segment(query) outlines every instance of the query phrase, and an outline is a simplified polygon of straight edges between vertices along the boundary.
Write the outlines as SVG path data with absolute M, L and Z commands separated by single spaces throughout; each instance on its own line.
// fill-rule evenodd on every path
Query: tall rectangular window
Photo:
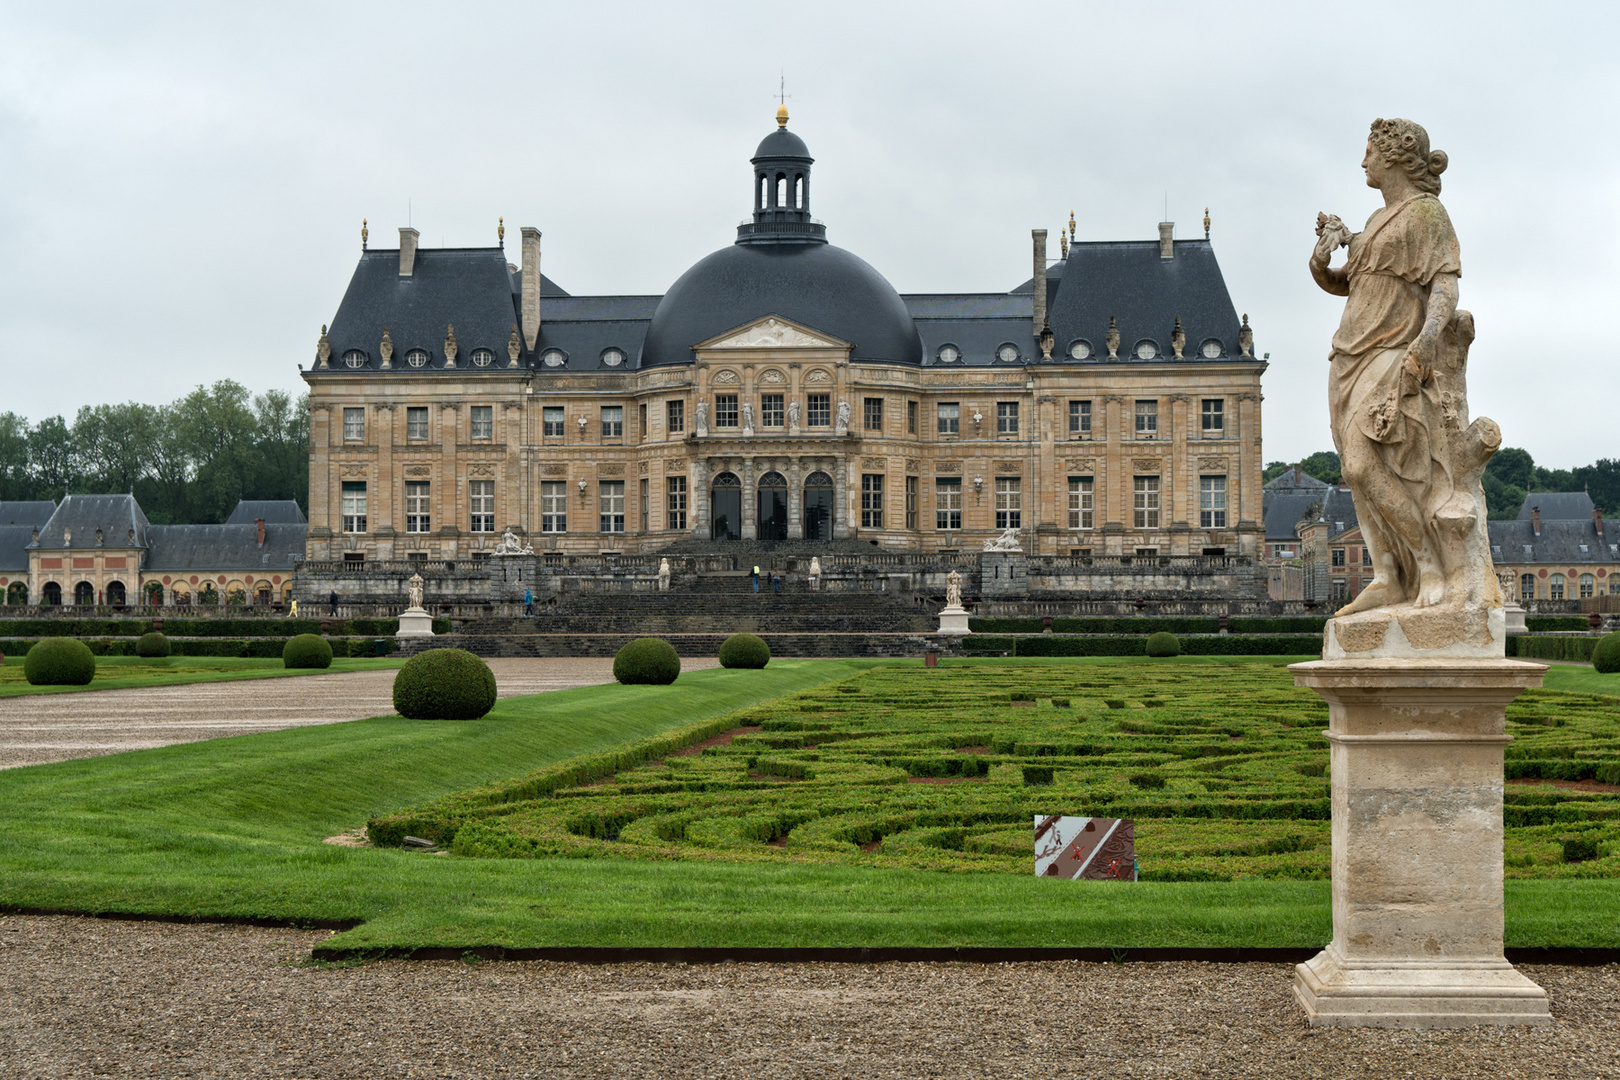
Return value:
M 367 533 L 367 484 L 363 481 L 343 481 L 342 486 L 342 509 L 343 529 L 345 533 Z
M 917 510 L 918 488 L 918 477 L 908 475 L 905 479 L 905 528 L 915 530 L 917 526 L 918 515 Z
M 474 533 L 493 533 L 495 529 L 495 501 L 493 480 L 471 480 L 468 485 L 469 495 L 470 531 Z
M 600 481 L 598 485 L 599 491 L 599 531 L 606 533 L 623 533 L 625 529 L 625 481 Z
M 476 440 L 489 440 L 493 438 L 493 406 L 475 406 L 471 406 L 471 439 Z
M 1094 528 L 1094 480 L 1090 477 L 1070 477 L 1068 483 L 1068 528 L 1073 529 L 1081 529 L 1088 530 Z
M 739 426 L 739 411 L 738 394 L 718 394 L 715 399 L 715 419 L 714 428 L 735 428 Z
M 761 395 L 761 427 L 778 428 L 785 425 L 785 414 L 784 395 L 780 394 L 769 393 Z
M 406 411 L 407 425 L 407 439 L 411 441 L 426 441 L 429 436 L 428 408 L 424 407 L 407 407 Z
M 954 435 L 960 433 L 960 405 L 956 402 L 943 402 L 936 405 L 937 418 L 937 433 L 943 435 Z
M 546 533 L 566 533 L 567 485 L 566 481 L 542 481 L 541 486 L 541 532 Z
M 406 533 L 427 533 L 431 531 L 430 496 L 430 482 L 407 481 L 404 486 L 405 495 Z
M 623 438 L 623 406 L 601 406 L 601 434 L 603 438 Z
M 639 405 L 638 418 L 638 427 L 637 436 L 639 441 L 646 441 L 648 430 L 648 406 L 644 403 Z
M 881 528 L 883 524 L 883 490 L 884 476 L 880 474 L 862 474 L 861 506 L 863 527 Z
M 684 400 L 671 400 L 666 403 L 666 422 L 667 432 L 671 434 L 684 433 Z
M 995 528 L 1000 529 L 1021 528 L 1021 506 L 1022 502 L 1021 477 L 997 477 L 996 482 Z
M 1224 399 L 1202 399 L 1201 425 L 1202 435 L 1205 438 L 1220 438 L 1224 436 Z
M 1140 439 L 1153 439 L 1157 437 L 1158 429 L 1158 400 L 1136 400 L 1135 405 L 1135 436 Z
M 960 478 L 935 478 L 936 530 L 960 530 L 962 526 L 962 482 Z
M 1070 400 L 1069 405 L 1069 421 L 1068 428 L 1070 436 L 1074 438 L 1084 438 L 1090 436 L 1092 429 L 1092 404 L 1090 400 Z
M 1346 567 L 1346 549 L 1341 547 L 1336 547 L 1331 549 L 1330 554 L 1330 565 L 1335 568 Z
M 1160 478 L 1156 476 L 1136 476 L 1134 480 L 1134 527 L 1138 529 L 1155 529 L 1159 527 L 1160 515 Z
M 863 427 L 865 431 L 881 432 L 883 428 L 883 398 L 864 398 L 863 419 Z
M 666 486 L 667 529 L 675 531 L 684 531 L 687 527 L 687 478 L 683 476 L 667 477 Z
M 362 441 L 365 437 L 365 412 L 363 407 L 357 408 L 351 408 L 345 407 L 343 411 L 343 437 L 345 441 Z
M 565 415 L 564 408 L 559 406 L 549 406 L 542 409 L 542 433 L 544 437 L 555 437 L 560 438 L 565 436 Z
M 1019 431 L 1019 402 L 997 402 L 997 431 L 999 435 L 1017 435 Z
M 641 532 L 646 533 L 649 528 L 649 480 L 644 478 L 639 481 L 638 499 L 639 527 Z
M 916 435 L 918 432 L 918 417 L 919 403 L 914 400 L 907 400 L 907 435 Z
M 1200 528 L 1225 528 L 1227 523 L 1227 493 L 1225 476 L 1202 476 L 1200 480 Z M 1343 548 L 1337 550 L 1340 562 L 1335 565 L 1343 565 Z
M 807 394 L 807 406 L 806 410 L 807 426 L 814 427 L 821 427 L 830 426 L 831 418 L 830 394 L 813 394 Z

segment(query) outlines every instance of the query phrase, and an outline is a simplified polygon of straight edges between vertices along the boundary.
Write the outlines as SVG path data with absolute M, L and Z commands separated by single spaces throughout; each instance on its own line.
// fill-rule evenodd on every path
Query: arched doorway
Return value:
M 88 581 L 82 581 L 75 586 L 74 593 L 76 605 L 95 605 L 95 587 Z
M 259 580 L 254 587 L 254 603 L 267 606 L 273 602 L 273 590 L 272 583 L 267 580 Z
M 786 478 L 776 471 L 768 471 L 759 479 L 758 494 L 758 537 L 762 543 L 772 544 L 786 541 L 788 537 L 788 488 Z
M 828 541 L 833 538 L 833 523 L 834 491 L 832 478 L 823 471 L 815 471 L 807 477 L 804 486 L 804 512 L 803 517 L 804 539 Z
M 63 603 L 63 595 L 62 586 L 56 582 L 47 582 L 43 587 L 43 601 L 46 605 L 59 606 Z
M 126 590 L 124 584 L 118 580 L 107 583 L 106 590 L 106 603 L 115 606 L 123 606 L 126 602 Z
M 175 605 L 189 605 L 191 601 L 191 591 L 184 581 L 176 581 L 173 585 L 171 595 L 171 602 Z
M 711 538 L 715 540 L 739 540 L 741 535 L 742 488 L 740 480 L 734 473 L 727 471 L 719 474 L 714 478 L 711 489 Z
M 13 605 L 26 605 L 28 601 L 28 587 L 26 582 L 18 581 L 11 584 L 7 591 L 7 603 Z

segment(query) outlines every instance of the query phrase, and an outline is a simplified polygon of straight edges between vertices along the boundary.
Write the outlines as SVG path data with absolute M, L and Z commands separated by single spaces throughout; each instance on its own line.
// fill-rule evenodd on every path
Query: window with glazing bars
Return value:
M 1224 399 L 1202 399 L 1201 430 L 1204 438 L 1218 438 L 1224 436 Z
M 563 407 L 555 406 L 542 408 L 542 436 L 547 437 L 565 437 L 565 412 Z
M 367 484 L 363 481 L 343 481 L 342 486 L 342 509 L 343 529 L 344 533 L 365 533 L 367 529 Z
M 1223 476 L 1202 476 L 1200 480 L 1200 528 L 1225 528 L 1227 523 L 1227 478 Z M 1344 549 L 1336 549 L 1340 561 L 1334 565 L 1343 565 Z
M 666 403 L 666 424 L 668 433 L 674 434 L 684 432 L 684 400 L 671 400 Z
M 1021 477 L 998 477 L 996 483 L 995 527 L 998 529 L 1021 528 Z
M 649 528 L 649 480 L 644 478 L 639 481 L 638 501 L 639 527 L 641 532 L 646 533 Z
M 1151 439 L 1157 437 L 1158 429 L 1158 419 L 1157 400 L 1136 400 L 1135 405 L 1135 434 L 1138 439 Z
M 831 422 L 831 415 L 830 394 L 808 394 L 806 401 L 806 426 L 815 427 L 829 426 Z
M 541 531 L 545 533 L 566 533 L 567 485 L 565 481 L 542 481 L 541 486 Z
M 732 394 L 720 394 L 715 397 L 715 420 L 714 427 L 719 428 L 735 428 L 739 426 L 739 408 L 738 395 Z
M 1090 477 L 1070 477 L 1068 483 L 1068 528 L 1073 529 L 1094 529 L 1094 480 Z
M 470 531 L 474 533 L 493 533 L 495 529 L 495 501 L 493 480 L 473 480 L 468 482 L 470 521 Z
M 347 441 L 359 441 L 365 439 L 365 412 L 363 408 L 343 408 L 343 438 Z
M 905 529 L 917 529 L 917 520 L 918 478 L 914 476 L 907 476 L 904 481 L 905 513 Z
M 407 439 L 411 441 L 426 441 L 429 436 L 429 428 L 428 409 L 424 407 L 407 407 L 406 411 L 407 429 Z
M 881 528 L 883 524 L 883 488 L 884 476 L 880 474 L 862 474 L 861 506 L 863 527 Z
M 666 486 L 666 498 L 667 528 L 671 530 L 684 531 L 687 527 L 687 478 L 683 476 L 667 477 Z
M 785 412 L 784 395 L 768 393 L 761 396 L 760 422 L 762 427 L 783 427 L 785 422 Z
M 937 434 L 960 434 L 960 406 L 958 402 L 937 403 Z
M 625 531 L 625 485 L 623 481 L 599 481 L 599 531 L 605 533 L 621 533 Z
M 962 526 L 962 482 L 960 478 L 935 478 L 936 530 L 960 530 Z
M 1092 404 L 1090 400 L 1070 400 L 1069 405 L 1069 434 L 1073 437 L 1084 437 L 1091 435 L 1092 425 Z
M 863 430 L 879 432 L 883 431 L 883 398 L 865 398 L 863 404 Z
M 999 435 L 1016 435 L 1019 431 L 1019 402 L 997 402 L 997 431 Z
M 603 438 L 621 438 L 623 434 L 623 406 L 601 406 L 601 433 Z
M 907 400 L 907 435 L 916 435 L 918 432 L 918 415 L 919 403 L 914 400 Z
M 1134 527 L 1140 529 L 1155 529 L 1159 527 L 1160 513 L 1160 478 L 1156 476 L 1136 476 L 1134 480 Z
M 430 482 L 407 481 L 404 486 L 407 533 L 427 533 L 431 531 L 430 496 Z

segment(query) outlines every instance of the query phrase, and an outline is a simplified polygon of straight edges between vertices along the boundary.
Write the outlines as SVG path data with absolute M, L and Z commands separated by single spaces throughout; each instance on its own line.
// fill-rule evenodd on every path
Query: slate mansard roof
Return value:
M 266 574 L 289 572 L 304 555 L 307 526 L 303 524 L 266 524 L 264 545 L 258 544 L 256 525 L 251 522 L 244 524 L 151 526 L 148 530 L 150 542 L 143 568 L 145 572 L 174 571 L 260 571 Z
M 231 525 L 251 525 L 260 519 L 271 525 L 290 524 L 307 525 L 307 519 L 295 500 L 240 500 L 224 524 Z
M 28 549 L 87 551 L 97 548 L 96 529 L 102 529 L 101 548 L 145 548 L 140 572 L 182 571 L 285 572 L 304 557 L 307 524 L 300 508 L 292 501 L 240 501 L 225 525 L 151 525 L 132 495 L 68 495 L 39 529 L 38 541 L 31 539 L 35 525 L 0 525 L 0 570 L 28 572 Z M 266 519 L 264 544 L 259 543 L 256 520 Z M 132 528 L 136 532 L 133 544 L 128 534 Z
M 1576 565 L 1584 563 L 1612 563 L 1620 559 L 1620 522 L 1604 522 L 1600 536 L 1593 501 L 1586 492 L 1532 492 L 1527 495 L 1517 518 L 1511 521 L 1490 521 L 1488 527 L 1493 559 L 1506 564 L 1538 563 Z M 1541 519 L 1538 535 L 1532 515 L 1539 507 Z
M 96 529 L 102 530 L 101 547 L 123 548 L 147 546 L 146 532 L 151 526 L 133 495 L 124 494 L 102 495 L 71 495 L 66 495 L 39 532 L 38 539 L 28 546 L 43 549 L 89 549 L 97 546 Z

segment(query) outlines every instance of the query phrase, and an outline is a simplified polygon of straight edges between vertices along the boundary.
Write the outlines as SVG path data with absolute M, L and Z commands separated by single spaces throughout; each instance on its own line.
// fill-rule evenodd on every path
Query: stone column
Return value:
M 850 488 L 848 476 L 849 464 L 847 457 L 839 454 L 835 459 L 832 471 L 834 482 L 834 519 L 832 536 L 836 539 L 847 538 L 850 534 L 850 517 L 848 504 Z
M 755 460 L 750 457 L 743 460 L 742 475 L 743 491 L 741 513 L 742 522 L 741 529 L 741 539 L 746 540 L 757 539 L 757 491 L 755 485 Z
M 1540 685 L 1545 665 L 1502 659 L 1381 659 L 1317 661 L 1290 666 L 1297 684 L 1315 689 L 1330 705 L 1333 941 L 1321 954 L 1296 968 L 1295 992 L 1313 1026 L 1438 1027 L 1545 1023 L 1551 1021 L 1545 992 L 1506 962 L 1503 951 L 1503 769 L 1506 705 L 1522 691 Z
M 802 472 L 799 457 L 790 458 L 788 469 L 788 535 L 790 540 L 799 540 L 802 536 Z
M 702 537 L 708 532 L 709 500 L 708 470 L 706 460 L 701 459 L 692 462 L 689 498 L 691 532 L 695 536 Z

